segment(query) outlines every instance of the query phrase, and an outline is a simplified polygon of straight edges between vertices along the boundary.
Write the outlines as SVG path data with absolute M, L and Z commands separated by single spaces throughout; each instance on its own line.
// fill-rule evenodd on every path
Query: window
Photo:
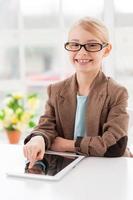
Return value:
M 127 87 L 130 95 L 129 106 L 133 107 L 133 78 L 132 80 L 133 72 L 133 61 L 132 57 L 133 41 L 132 37 L 133 33 L 133 4 L 132 0 L 95 0 L 91 1 L 77 0 L 68 1 L 70 0 L 1 0 L 0 3 L 0 98 L 3 98 L 5 93 L 16 91 L 24 91 L 26 92 L 35 91 L 42 95 L 44 93 L 44 100 L 41 104 L 43 110 L 46 98 L 46 88 L 49 83 L 65 78 L 74 70 L 68 60 L 67 54 L 64 49 L 64 42 L 66 42 L 68 30 L 72 23 L 82 17 L 88 16 L 97 17 L 105 22 L 111 30 L 111 39 L 113 44 L 112 57 L 107 58 L 108 62 L 104 61 L 105 69 L 109 70 L 110 74 L 121 83 Z
M 132 37 L 133 33 L 133 2 L 130 0 L 125 0 L 127 1 L 121 0 L 114 0 L 115 12 L 115 58 L 115 76 L 119 82 L 120 82 L 128 88 L 129 94 L 129 106 L 132 107 L 133 105 L 133 86 L 132 88 L 133 82 L 133 77 L 132 79 L 133 73 L 133 61 L 132 57 L 133 41 Z

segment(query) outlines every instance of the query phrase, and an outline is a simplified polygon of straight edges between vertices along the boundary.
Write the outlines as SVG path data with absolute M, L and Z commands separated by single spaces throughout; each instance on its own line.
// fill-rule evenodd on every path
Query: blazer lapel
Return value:
M 69 139 L 73 139 L 74 130 L 75 118 L 76 111 L 76 107 L 77 101 L 76 103 L 77 88 L 76 75 L 73 75 L 72 78 L 68 79 L 68 80 L 65 85 L 62 89 L 60 93 L 58 101 L 59 115 L 62 126 L 65 136 L 65 138 Z
M 86 135 L 89 136 L 97 136 L 99 131 L 100 118 L 103 107 L 107 96 L 107 78 L 102 74 L 104 73 L 100 72 L 99 73 L 96 78 L 95 77 L 94 83 L 91 88 L 91 90 L 89 95 L 89 99 L 87 107 L 86 118 Z

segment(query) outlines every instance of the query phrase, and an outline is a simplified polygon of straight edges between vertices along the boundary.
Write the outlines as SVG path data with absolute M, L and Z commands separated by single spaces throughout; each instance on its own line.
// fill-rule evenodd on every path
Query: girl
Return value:
M 108 30 L 102 22 L 92 18 L 84 18 L 77 22 L 71 29 L 68 36 L 68 40 L 65 44 L 65 48 L 68 52 L 71 62 L 76 70 L 75 74 L 61 82 L 48 86 L 48 95 L 49 97 L 46 106 L 45 113 L 40 117 L 39 124 L 25 140 L 24 151 L 24 155 L 30 162 L 29 169 L 33 166 L 36 160 L 42 159 L 45 153 L 45 150 L 50 149 L 54 151 L 69 152 L 74 152 L 91 156 L 118 157 L 129 153 L 126 149 L 127 141 L 128 119 L 128 115 L 126 110 L 128 97 L 127 90 L 116 82 L 111 78 L 106 76 L 102 71 L 102 63 L 104 58 L 109 55 L 112 47 L 109 40 Z

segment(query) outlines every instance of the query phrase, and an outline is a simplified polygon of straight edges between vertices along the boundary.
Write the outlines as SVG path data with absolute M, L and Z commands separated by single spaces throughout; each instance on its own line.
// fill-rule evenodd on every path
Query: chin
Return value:
M 94 66 L 78 66 L 80 65 L 76 66 L 75 64 L 75 68 L 77 72 L 87 73 L 92 72 L 94 72 L 98 70 L 98 67 Z
M 80 67 L 76 67 L 76 71 L 79 72 L 85 73 L 94 71 L 94 68 L 86 68 Z

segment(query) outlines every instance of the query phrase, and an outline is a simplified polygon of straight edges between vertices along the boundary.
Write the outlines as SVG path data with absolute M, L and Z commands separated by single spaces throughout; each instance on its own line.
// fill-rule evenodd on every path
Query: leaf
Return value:
M 33 121 L 29 121 L 28 125 L 29 125 L 30 128 L 32 128 L 36 126 L 36 123 Z

